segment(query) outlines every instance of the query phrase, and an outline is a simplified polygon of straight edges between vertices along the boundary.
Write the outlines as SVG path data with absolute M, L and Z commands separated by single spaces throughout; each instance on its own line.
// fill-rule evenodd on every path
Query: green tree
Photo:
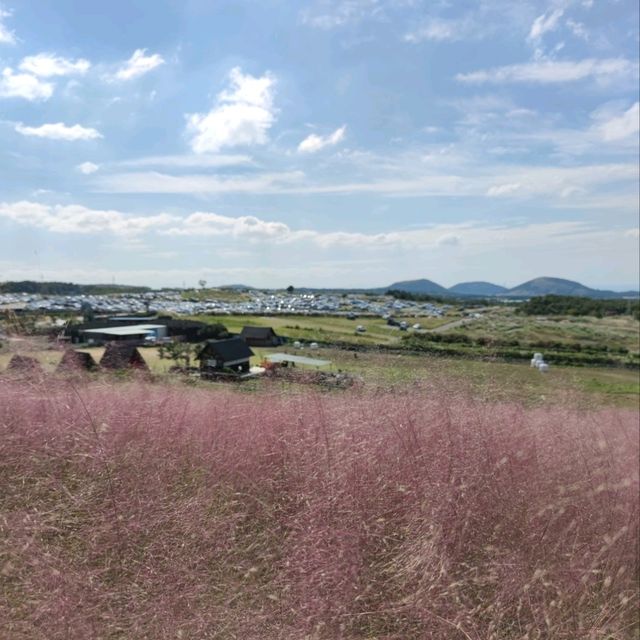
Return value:
M 158 350 L 159 357 L 162 359 L 169 359 L 175 361 L 177 365 L 183 363 L 185 367 L 189 367 L 191 363 L 191 359 L 195 356 L 196 350 L 195 345 L 184 342 L 171 342 L 166 344 L 161 345 Z
M 87 302 L 83 302 L 80 309 L 83 316 L 83 322 L 92 322 L 95 318 L 95 313 L 91 305 Z

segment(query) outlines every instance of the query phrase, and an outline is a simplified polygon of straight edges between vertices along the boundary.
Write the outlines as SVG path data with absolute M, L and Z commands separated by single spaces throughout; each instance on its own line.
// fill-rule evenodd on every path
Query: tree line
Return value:
M 559 315 L 582 316 L 592 316 L 597 317 L 630 315 L 640 320 L 640 301 L 636 299 L 616 299 L 606 300 L 581 297 L 553 295 L 538 296 L 518 305 L 517 312 L 526 315 Z
M 25 281 L 17 281 L 13 282 L 6 282 L 0 283 L 0 293 L 20 293 L 50 295 L 104 295 L 122 293 L 143 293 L 151 291 L 150 287 L 142 286 L 136 286 L 109 284 L 96 284 L 86 285 L 64 282 L 51 281 L 49 282 Z

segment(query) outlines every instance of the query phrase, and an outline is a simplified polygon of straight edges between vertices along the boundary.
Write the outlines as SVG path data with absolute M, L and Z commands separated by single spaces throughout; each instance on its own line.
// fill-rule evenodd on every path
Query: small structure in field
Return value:
M 366 332 L 366 328 L 362 325 L 358 325 L 356 328 L 356 332 L 359 333 L 364 333 Z
M 284 342 L 283 338 L 275 333 L 274 329 L 270 327 L 244 326 L 239 336 L 250 346 L 261 347 L 271 347 L 280 345 Z
M 204 374 L 215 374 L 224 373 L 225 369 L 237 373 L 249 373 L 250 369 L 250 358 L 255 354 L 241 337 L 236 337 L 224 340 L 208 340 L 195 358 L 200 361 L 200 371 Z
M 100 361 L 100 366 L 106 369 L 113 370 L 135 369 L 141 371 L 149 371 L 148 365 L 134 344 L 123 342 L 113 342 L 107 344 L 105 351 Z
M 549 365 L 544 362 L 543 355 L 542 353 L 535 353 L 531 361 L 531 368 L 535 367 L 541 372 L 546 373 L 549 369 Z
M 85 371 L 93 371 L 99 367 L 90 353 L 70 349 L 66 349 L 55 371 L 66 373 Z
M 44 373 L 41 363 L 35 358 L 18 354 L 17 354 L 12 357 L 7 366 L 7 370 L 13 373 L 34 374 L 40 374 Z

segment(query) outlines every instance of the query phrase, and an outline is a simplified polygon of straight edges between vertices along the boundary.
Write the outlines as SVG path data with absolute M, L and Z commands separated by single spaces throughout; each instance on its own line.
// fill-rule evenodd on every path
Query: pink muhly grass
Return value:
M 404 393 L 376 393 L 274 395 L 135 383 L 22 383 L 5 380 L 0 383 L 0 614 L 6 638 L 426 638 L 521 639 L 632 638 L 638 629 L 638 417 L 636 412 L 608 409 L 589 413 L 567 408 L 525 409 L 516 404 L 488 405 L 418 387 Z

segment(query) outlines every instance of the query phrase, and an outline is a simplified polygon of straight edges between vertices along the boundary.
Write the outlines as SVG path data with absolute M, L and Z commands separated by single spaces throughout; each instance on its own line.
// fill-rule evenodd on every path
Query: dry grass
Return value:
M 134 382 L 69 383 L 58 380 L 12 380 L 4 377 L 0 385 L 0 637 L 9 639 L 144 638 L 286 638 L 534 640 L 623 639 L 636 637 L 638 586 L 638 412 L 607 409 L 588 413 L 569 408 L 525 409 L 517 403 L 487 404 L 436 386 L 417 386 L 393 393 L 253 395 L 250 403 L 244 394 Z

